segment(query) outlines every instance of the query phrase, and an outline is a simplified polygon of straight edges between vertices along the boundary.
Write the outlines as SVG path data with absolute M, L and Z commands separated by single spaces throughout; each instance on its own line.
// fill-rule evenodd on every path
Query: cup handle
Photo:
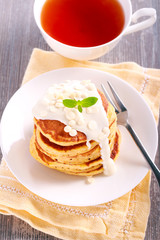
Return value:
M 155 9 L 151 8 L 144 8 L 137 10 L 132 16 L 131 21 L 132 23 L 136 23 L 128 27 L 124 34 L 124 35 L 128 35 L 128 34 L 142 30 L 151 26 L 155 23 L 157 18 L 156 11 Z M 149 18 L 141 22 L 137 23 L 137 20 L 142 17 L 149 17 Z

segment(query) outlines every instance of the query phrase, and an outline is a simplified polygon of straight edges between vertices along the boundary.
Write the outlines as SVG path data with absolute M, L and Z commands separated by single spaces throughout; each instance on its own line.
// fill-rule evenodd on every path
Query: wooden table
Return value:
M 20 86 L 21 82 L 33 48 L 37 47 L 46 50 L 50 50 L 46 43 L 44 41 L 34 21 L 33 14 L 33 0 L 0 0 L 0 117 L 9 99 Z M 158 14 L 157 23 L 152 27 L 146 30 L 124 37 L 123 39 L 115 49 L 105 56 L 104 56 L 97 60 L 110 63 L 117 63 L 125 61 L 133 61 L 145 67 L 156 68 L 160 68 L 160 42 L 157 40 L 160 40 L 160 7 L 159 0 L 132 0 L 133 10 L 134 11 L 142 7 L 152 7 L 156 9 Z M 57 240 L 55 238 L 40 232 L 32 228 L 26 223 L 12 216 L 6 216 L 0 215 L 0 240 L 26 240 L 30 239 L 49 240 Z M 145 240 L 156 240 L 160 239 L 160 222 L 159 218 L 160 214 L 160 193 L 159 188 L 154 176 L 152 176 L 151 191 L 151 210 Z M 160 168 L 160 156 L 157 152 L 156 161 L 157 164 Z

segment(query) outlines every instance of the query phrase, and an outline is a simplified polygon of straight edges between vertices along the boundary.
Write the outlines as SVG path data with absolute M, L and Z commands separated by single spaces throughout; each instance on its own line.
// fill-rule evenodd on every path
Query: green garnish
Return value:
M 86 98 L 80 101 L 81 100 L 76 101 L 74 98 L 74 100 L 70 99 L 64 99 L 63 102 L 64 106 L 69 108 L 73 108 L 77 106 L 78 104 L 78 111 L 81 112 L 83 111 L 82 107 L 85 108 L 87 108 L 93 106 L 98 100 L 98 98 L 96 97 L 89 97 L 87 98 Z
M 94 97 L 90 97 L 83 99 L 81 102 L 82 107 L 88 108 L 89 107 L 93 105 L 97 102 L 98 98 Z
M 76 100 L 68 99 L 64 99 L 63 102 L 64 106 L 68 107 L 69 108 L 73 108 L 77 105 L 77 101 Z
M 83 110 L 81 105 L 78 105 L 78 109 L 80 113 L 81 111 L 81 114 Z

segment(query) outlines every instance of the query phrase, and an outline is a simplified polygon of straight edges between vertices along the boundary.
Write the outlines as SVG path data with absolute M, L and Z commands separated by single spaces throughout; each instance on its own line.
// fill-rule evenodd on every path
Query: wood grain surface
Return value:
M 34 21 L 33 14 L 33 0 L 0 0 L 0 118 L 9 99 L 20 86 L 21 82 L 33 48 L 37 47 L 46 50 L 51 50 L 44 41 Z M 115 49 L 108 54 L 97 60 L 109 63 L 117 63 L 125 61 L 133 61 L 145 67 L 156 68 L 160 68 L 160 2 L 159 0 L 132 0 L 133 11 L 143 7 L 152 7 L 156 9 L 158 17 L 155 25 L 149 29 L 124 37 L 123 39 Z M 37 240 L 56 240 L 57 238 L 42 233 L 32 228 L 26 223 L 15 217 L 11 216 L 6 216 L 0 215 L 0 240 L 30 240 L 28 239 Z M 156 240 L 160 239 L 160 190 L 154 176 L 152 176 L 151 189 L 151 211 L 147 228 L 145 240 Z M 157 165 L 160 167 L 160 153 L 157 153 L 156 160 Z

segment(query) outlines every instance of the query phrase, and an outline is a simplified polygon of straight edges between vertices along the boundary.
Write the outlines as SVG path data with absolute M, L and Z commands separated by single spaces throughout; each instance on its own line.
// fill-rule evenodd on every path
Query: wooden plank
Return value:
M 33 14 L 33 0 L 28 1 L 20 0 L 0 0 L 0 118 L 4 108 L 10 98 L 20 85 L 27 65 L 33 48 L 37 47 L 46 50 L 51 50 L 44 41 L 34 21 Z M 98 59 L 100 61 L 111 63 L 117 63 L 125 61 L 134 61 L 143 66 L 146 67 L 160 68 L 160 46 L 159 42 L 160 30 L 160 15 L 158 14 L 157 22 L 153 27 L 146 30 L 123 37 L 122 41 L 108 54 Z M 40 232 L 32 228 L 26 223 L 12 216 L 6 216 L 0 215 L 0 240 L 26 240 L 30 239 L 49 240 L 54 240 L 58 239 Z M 160 237 L 160 223 L 159 219 L 160 213 L 160 207 L 159 188 L 154 176 L 152 176 L 151 189 L 151 213 L 149 219 L 145 240 L 158 240 Z M 142 0 L 132 1 L 134 11 L 142 7 L 152 7 L 156 8 L 158 13 L 160 12 L 159 0 L 147 0 L 149 1 Z M 158 154 L 156 158 L 156 163 L 160 168 L 160 154 Z

